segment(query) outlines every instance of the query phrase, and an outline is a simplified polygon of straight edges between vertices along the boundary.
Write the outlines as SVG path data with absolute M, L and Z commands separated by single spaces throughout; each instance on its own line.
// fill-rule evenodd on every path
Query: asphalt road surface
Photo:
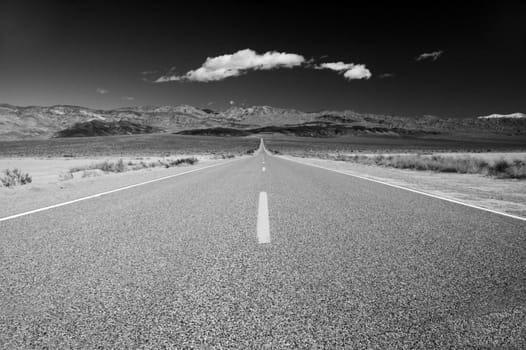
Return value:
M 282 159 L 262 152 L 252 157 L 76 203 L 0 222 L 0 347 L 8 349 L 25 348 L 219 348 L 316 348 L 320 349 L 353 348 L 524 348 L 526 344 L 526 222 Z

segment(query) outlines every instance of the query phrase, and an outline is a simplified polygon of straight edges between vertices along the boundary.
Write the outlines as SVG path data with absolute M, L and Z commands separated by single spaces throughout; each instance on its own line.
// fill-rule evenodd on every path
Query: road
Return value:
M 526 341 L 526 222 L 333 172 L 292 162 L 261 151 L 252 157 L 0 222 L 0 348 L 27 348 L 327 348 L 524 348 Z

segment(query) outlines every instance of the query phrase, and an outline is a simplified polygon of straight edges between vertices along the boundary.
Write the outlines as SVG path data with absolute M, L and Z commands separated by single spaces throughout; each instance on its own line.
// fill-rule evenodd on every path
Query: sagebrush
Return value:
M 188 157 L 190 158 L 167 159 L 149 162 L 149 163 L 142 161 L 136 163 L 130 160 L 130 161 L 125 162 L 122 158 L 115 162 L 106 161 L 85 166 L 76 167 L 70 168 L 69 172 L 72 173 L 83 171 L 95 170 L 97 169 L 107 173 L 110 172 L 118 173 L 133 170 L 137 170 L 146 168 L 163 167 L 168 168 L 187 164 L 188 165 L 192 165 L 197 163 L 198 159 L 194 157 Z
M 458 157 L 434 155 L 430 156 L 424 155 L 377 155 L 373 156 L 359 155 L 346 155 L 338 154 L 332 159 L 370 165 L 375 165 L 405 169 L 441 172 L 469 174 L 480 174 L 494 176 L 501 178 L 505 178 L 526 179 L 526 160 L 517 159 L 513 160 L 500 159 L 493 162 L 478 158 L 472 157 Z
M 3 174 L 4 175 L 0 177 L 0 181 L 4 187 L 13 187 L 19 185 L 24 185 L 32 182 L 32 177 L 28 173 L 24 173 L 16 168 L 12 170 L 8 169 L 4 170 Z

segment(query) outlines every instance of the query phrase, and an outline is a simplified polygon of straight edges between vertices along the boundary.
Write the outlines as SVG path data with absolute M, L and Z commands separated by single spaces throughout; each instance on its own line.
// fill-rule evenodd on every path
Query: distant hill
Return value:
M 125 120 L 114 121 L 96 120 L 92 120 L 87 122 L 76 123 L 72 126 L 58 132 L 53 136 L 58 137 L 83 137 L 98 136 L 121 135 L 141 134 L 150 133 L 162 132 L 162 129 L 148 125 L 135 123 Z
M 208 128 L 185 130 L 176 133 L 178 134 L 187 135 L 220 136 L 245 136 L 257 134 L 269 134 L 281 133 L 279 134 L 307 137 L 333 137 L 352 134 L 357 135 L 377 134 L 378 135 L 391 135 L 420 136 L 428 134 L 435 134 L 438 132 L 400 129 L 399 128 L 369 127 L 361 125 L 353 125 L 337 124 L 318 122 L 310 122 L 295 125 L 275 126 L 274 125 L 257 128 L 248 129 L 218 128 Z
M 210 127 L 223 125 L 223 120 L 215 120 L 213 113 L 190 106 L 150 106 L 123 108 L 108 110 L 100 110 L 76 106 L 62 105 L 46 107 L 31 106 L 27 107 L 21 107 L 4 104 L 0 104 L 0 140 L 30 139 L 37 138 L 41 139 L 52 137 L 60 131 L 68 129 L 77 123 L 84 123 L 96 120 L 108 122 L 127 121 L 138 124 L 146 125 L 170 132 L 178 131 L 191 128 Z
M 358 113 L 353 111 L 329 111 L 307 112 L 291 109 L 276 108 L 269 106 L 232 107 L 224 111 L 215 111 L 186 105 L 172 106 L 145 106 L 120 108 L 109 110 L 92 109 L 78 106 L 62 105 L 43 107 L 36 106 L 20 107 L 7 104 L 0 104 L 0 140 L 9 140 L 60 137 L 67 135 L 87 136 L 98 133 L 111 134 L 111 132 L 125 133 L 144 132 L 162 132 L 175 133 L 184 131 L 205 134 L 237 134 L 270 132 L 321 137 L 328 137 L 351 133 L 374 133 L 396 135 L 417 135 L 443 133 L 482 133 L 504 135 L 526 135 L 526 118 L 505 116 L 501 117 L 443 118 L 428 115 L 412 117 Z M 209 129 L 213 131 L 192 131 Z
M 213 128 L 205 128 L 185 130 L 176 133 L 178 134 L 185 135 L 192 135 L 213 136 L 248 136 L 252 134 L 251 132 L 246 130 L 240 129 L 229 128 L 219 127 Z

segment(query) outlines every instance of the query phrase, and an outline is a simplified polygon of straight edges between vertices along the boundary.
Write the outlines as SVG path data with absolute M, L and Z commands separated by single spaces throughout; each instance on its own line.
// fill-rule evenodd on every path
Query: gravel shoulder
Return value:
M 315 158 L 307 158 L 287 156 L 283 155 L 282 158 L 295 160 L 303 163 L 321 166 L 331 169 L 342 171 L 401 186 L 461 201 L 470 204 L 519 216 L 526 217 L 526 187 L 524 181 L 511 179 L 498 179 L 486 176 L 469 174 L 438 173 L 427 171 L 416 171 L 390 168 Z

